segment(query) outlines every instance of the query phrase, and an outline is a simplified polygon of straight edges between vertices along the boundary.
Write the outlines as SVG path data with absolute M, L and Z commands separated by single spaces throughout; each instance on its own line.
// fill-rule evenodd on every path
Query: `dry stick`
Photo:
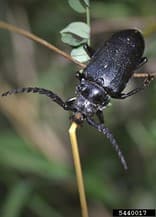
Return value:
M 76 130 L 78 126 L 77 125 L 75 122 L 72 122 L 71 127 L 69 129 L 69 134 L 71 142 L 72 148 L 73 157 L 74 163 L 76 174 L 78 188 L 80 201 L 81 205 L 82 217 L 88 217 L 88 211 L 86 198 L 84 185 L 82 171 L 80 159 L 77 140 L 76 134 Z
M 52 50 L 64 57 L 70 61 L 78 65 L 83 68 L 85 67 L 85 65 L 76 60 L 75 60 L 69 55 L 65 52 L 64 52 L 53 45 L 45 40 L 27 31 L 20 28 L 17 28 L 16 26 L 9 24 L 5 22 L 0 21 L 0 28 L 8 30 L 24 36 L 27 38 L 28 38 L 50 49 L 51 50 Z

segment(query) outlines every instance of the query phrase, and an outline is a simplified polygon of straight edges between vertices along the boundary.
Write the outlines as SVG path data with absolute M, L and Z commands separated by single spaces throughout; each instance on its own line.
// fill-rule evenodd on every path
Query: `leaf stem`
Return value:
M 89 29 L 91 29 L 90 26 L 90 10 L 89 6 L 86 6 L 86 21 L 89 27 Z M 88 39 L 88 44 L 90 47 L 91 44 L 91 33 Z

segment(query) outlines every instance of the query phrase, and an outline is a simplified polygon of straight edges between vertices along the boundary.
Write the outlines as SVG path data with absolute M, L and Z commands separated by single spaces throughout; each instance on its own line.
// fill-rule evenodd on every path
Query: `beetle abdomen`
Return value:
M 132 75 L 137 66 L 141 61 L 143 55 L 144 49 L 144 40 L 142 34 L 138 30 L 131 29 L 125 30 L 115 33 L 109 40 L 105 42 L 103 46 L 98 49 L 95 53 L 84 71 L 85 77 L 94 81 L 97 81 L 101 85 L 109 89 L 114 93 L 120 92 L 124 89 L 126 84 Z

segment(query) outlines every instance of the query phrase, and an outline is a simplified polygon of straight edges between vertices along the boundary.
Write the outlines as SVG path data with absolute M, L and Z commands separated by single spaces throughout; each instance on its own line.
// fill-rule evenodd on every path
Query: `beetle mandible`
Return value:
M 84 48 L 91 59 L 86 67 L 83 71 L 83 73 L 77 72 L 76 75 L 80 82 L 76 87 L 76 96 L 65 101 L 64 101 L 56 94 L 49 90 L 43 88 L 35 87 L 27 87 L 14 89 L 1 94 L 4 96 L 20 93 L 37 93 L 45 95 L 50 98 L 65 110 L 72 111 L 71 120 L 75 122 L 79 125 L 81 125 L 85 119 L 88 124 L 95 128 L 100 132 L 104 134 L 113 146 L 117 152 L 120 159 L 125 169 L 128 169 L 127 164 L 121 151 L 113 135 L 109 129 L 105 126 L 104 122 L 103 111 L 109 103 L 111 98 L 124 99 L 139 92 L 149 85 L 152 76 L 148 76 L 145 80 L 142 86 L 135 89 L 127 93 L 122 92 L 135 71 L 147 62 L 147 58 L 143 56 L 145 44 L 144 39 L 140 31 L 133 29 L 127 29 L 117 32 L 100 47 L 95 51 L 90 47 L 86 44 Z M 99 118 L 99 123 L 94 120 L 95 115 Z

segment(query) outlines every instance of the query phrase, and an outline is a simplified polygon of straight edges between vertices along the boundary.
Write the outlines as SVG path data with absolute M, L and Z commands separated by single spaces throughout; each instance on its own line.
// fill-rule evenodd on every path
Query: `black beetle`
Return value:
M 122 93 L 127 83 L 132 76 L 135 70 L 141 67 L 145 63 L 147 62 L 147 58 L 143 57 L 144 49 L 144 39 L 142 35 L 138 30 L 134 29 L 130 29 L 126 30 L 123 30 L 113 34 L 111 38 L 104 43 L 100 48 L 95 51 L 93 49 L 86 45 L 84 47 L 86 51 L 91 58 L 87 66 L 84 70 L 83 73 L 77 72 L 77 77 L 81 83 L 76 86 L 76 97 L 71 98 L 64 102 L 61 98 L 51 91 L 43 88 L 33 87 L 18 88 L 6 92 L 1 95 L 6 96 L 11 94 L 22 93 L 29 93 L 29 92 L 42 94 L 48 96 L 65 110 L 73 111 L 73 113 L 70 119 L 80 125 L 81 125 L 85 119 L 88 123 L 99 131 L 106 135 L 110 142 L 115 148 L 122 163 L 125 169 L 127 169 L 127 165 L 125 160 L 113 135 L 108 128 L 106 128 L 104 124 L 104 120 L 102 111 L 108 104 L 111 98 L 123 99 L 137 93 L 137 92 L 142 90 L 149 85 L 150 80 L 150 76 L 147 78 L 142 86 L 131 91 L 127 93 Z M 99 123 L 95 122 L 93 118 L 94 115 L 98 115 Z

